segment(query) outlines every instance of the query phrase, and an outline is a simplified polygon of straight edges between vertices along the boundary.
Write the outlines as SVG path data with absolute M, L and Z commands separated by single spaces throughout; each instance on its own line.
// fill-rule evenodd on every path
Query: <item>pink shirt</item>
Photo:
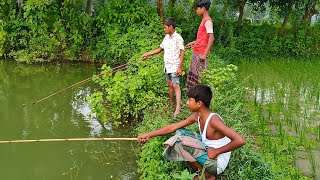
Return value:
M 194 45 L 194 53 L 197 54 L 203 54 L 208 44 L 209 40 L 209 36 L 206 30 L 205 24 L 208 20 L 212 21 L 210 17 L 209 16 L 204 18 L 203 18 L 200 25 L 198 30 L 197 35 L 196 43 Z M 208 53 L 209 55 L 210 51 L 210 49 Z

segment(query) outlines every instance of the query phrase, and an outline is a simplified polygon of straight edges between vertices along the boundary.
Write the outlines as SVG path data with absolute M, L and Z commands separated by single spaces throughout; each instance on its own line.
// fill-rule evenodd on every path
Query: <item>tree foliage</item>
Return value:
M 162 39 L 163 33 L 160 21 L 168 17 L 174 17 L 186 43 L 195 40 L 201 17 L 196 16 L 195 9 L 196 0 L 164 0 L 150 1 L 144 0 L 140 1 L 126 0 L 115 1 L 95 0 L 84 0 L 80 1 L 70 0 L 43 0 L 5 0 L 0 2 L 0 56 L 12 57 L 17 60 L 30 62 L 35 61 L 70 60 L 95 61 L 103 61 L 110 65 L 118 65 L 128 61 L 132 56 L 141 50 L 142 40 L 133 39 L 140 33 L 150 33 L 155 35 L 154 39 Z M 210 13 L 216 26 L 214 47 L 221 52 L 231 50 L 233 54 L 244 54 L 252 57 L 264 49 L 251 49 L 257 47 L 266 48 L 268 53 L 276 50 L 285 49 L 292 56 L 308 55 L 311 50 L 318 47 L 318 38 L 314 37 L 309 43 L 309 36 L 317 34 L 318 26 L 310 27 L 311 16 L 318 12 L 319 0 L 303 0 L 299 1 L 289 0 L 218 0 L 212 2 Z M 251 17 L 260 13 L 269 14 L 269 20 L 257 21 Z M 261 29 L 269 28 L 268 37 L 254 30 L 262 25 Z M 249 39 L 241 36 L 255 37 L 258 39 Z M 272 47 L 266 45 L 272 40 Z M 253 31 L 248 30 L 252 27 Z M 301 44 L 294 43 L 301 42 Z

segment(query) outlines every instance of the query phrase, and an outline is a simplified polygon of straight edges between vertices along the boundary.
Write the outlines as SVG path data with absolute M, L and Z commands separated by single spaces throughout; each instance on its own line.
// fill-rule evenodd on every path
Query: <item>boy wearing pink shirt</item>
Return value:
M 202 71 L 207 68 L 207 57 L 210 53 L 210 49 L 214 40 L 213 27 L 213 23 L 211 18 L 208 13 L 211 3 L 209 0 L 203 0 L 196 3 L 197 8 L 196 11 L 199 16 L 202 16 L 202 20 L 199 26 L 197 34 L 197 38 L 196 41 L 191 42 L 187 44 L 186 49 L 194 47 L 193 48 L 193 53 L 187 77 L 186 87 L 188 91 L 193 85 L 199 84 L 199 78 Z

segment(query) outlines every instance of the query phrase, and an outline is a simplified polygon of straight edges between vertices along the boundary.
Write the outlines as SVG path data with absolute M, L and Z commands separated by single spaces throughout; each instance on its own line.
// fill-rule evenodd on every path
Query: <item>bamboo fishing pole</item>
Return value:
M 92 77 L 85 79 L 74 84 L 57 91 L 39 100 L 36 100 L 38 101 L 32 103 L 33 105 L 43 101 L 53 96 L 62 92 L 71 88 L 76 87 L 82 84 L 92 81 Z M 135 60 L 131 62 L 126 63 L 113 68 L 109 71 L 108 72 L 112 71 L 111 72 L 113 73 L 126 69 L 129 65 L 134 63 L 135 62 L 136 62 L 141 59 L 136 59 L 138 60 Z M 100 77 L 106 74 L 102 73 L 97 75 L 96 76 Z M 151 57 L 150 59 L 152 59 Z
M 138 141 L 138 138 L 70 138 L 68 139 L 43 139 L 25 140 L 14 140 L 0 141 L 0 144 L 11 143 L 22 143 L 39 142 L 58 142 L 75 141 Z

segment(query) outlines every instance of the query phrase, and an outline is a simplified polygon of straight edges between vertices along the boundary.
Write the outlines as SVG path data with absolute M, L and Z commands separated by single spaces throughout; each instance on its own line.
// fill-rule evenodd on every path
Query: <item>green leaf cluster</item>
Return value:
M 121 64 L 128 61 L 133 55 L 140 51 L 141 43 L 134 40 L 142 37 L 151 39 L 143 45 L 162 39 L 162 28 L 156 13 L 152 6 L 144 1 L 134 1 L 129 0 L 115 1 L 92 1 L 92 13 L 83 12 L 86 8 L 86 2 L 73 0 L 62 1 L 60 0 L 56 1 L 48 0 L 43 1 L 35 0 L 27 0 L 20 4 L 13 0 L 6 0 L 0 3 L 0 56 L 7 55 L 17 60 L 30 62 L 37 61 L 70 60 L 95 61 L 103 61 L 111 65 Z
M 102 68 L 103 77 L 94 79 L 99 84 L 103 90 L 93 94 L 90 99 L 93 102 L 91 106 L 100 118 L 104 121 L 112 121 L 117 124 L 120 123 L 119 119 L 126 119 L 137 118 L 141 116 L 144 109 L 151 105 L 162 101 L 164 97 L 166 98 L 167 91 L 165 87 L 166 83 L 163 71 L 163 60 L 159 58 L 142 61 L 138 61 L 132 62 L 126 71 L 118 71 L 113 74 L 110 67 L 105 64 Z M 109 117 L 105 117 L 107 113 Z

